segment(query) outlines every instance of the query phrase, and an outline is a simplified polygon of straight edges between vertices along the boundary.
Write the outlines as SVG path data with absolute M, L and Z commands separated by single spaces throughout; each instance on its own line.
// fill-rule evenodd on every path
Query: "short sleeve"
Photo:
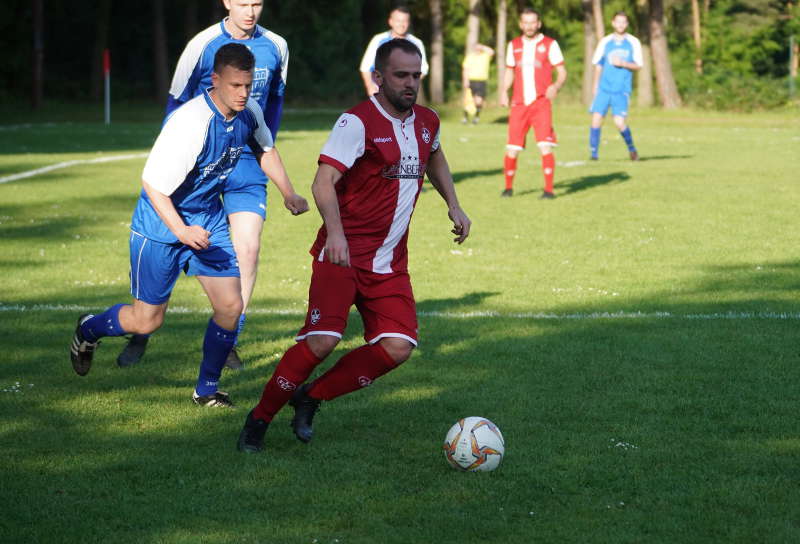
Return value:
M 371 39 L 365 51 L 360 64 L 359 71 L 364 72 L 371 72 L 374 68 L 375 57 L 377 49 L 384 34 L 378 34 Z
M 248 111 L 253 115 L 256 121 L 256 127 L 251 137 L 250 142 L 252 148 L 254 143 L 265 153 L 274 147 L 274 144 L 271 132 L 267 126 L 262 111 L 257 102 L 252 99 L 248 99 L 247 106 Z
M 606 38 L 602 38 L 595 49 L 593 56 L 591 61 L 593 65 L 604 65 L 604 54 L 605 46 L 607 41 Z
M 356 160 L 364 154 L 365 148 L 365 127 L 360 118 L 350 113 L 343 113 L 339 118 L 324 145 L 319 158 L 319 162 L 331 165 L 343 173 L 352 167 Z
M 513 43 L 509 42 L 508 47 L 507 45 L 506 62 L 506 66 L 509 67 L 515 67 L 516 63 L 515 62 L 513 50 Z
M 641 42 L 636 37 L 628 35 L 628 37 L 632 44 L 633 56 L 632 60 L 637 66 L 641 67 L 644 65 L 642 49 Z
M 147 159 L 141 178 L 160 193 L 169 196 L 184 182 L 187 176 L 195 166 L 198 158 L 203 149 L 211 118 L 211 114 L 200 123 L 182 114 L 183 107 L 168 119 L 162 129 Z
M 561 50 L 559 45 L 557 41 L 553 41 L 549 49 L 548 55 L 548 59 L 551 65 L 556 66 L 560 65 L 564 63 L 564 58 Z

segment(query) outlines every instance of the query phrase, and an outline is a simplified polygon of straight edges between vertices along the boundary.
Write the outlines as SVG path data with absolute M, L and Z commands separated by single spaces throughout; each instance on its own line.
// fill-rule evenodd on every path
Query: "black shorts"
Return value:
M 479 81 L 469 80 L 469 87 L 473 95 L 474 96 L 478 96 L 482 98 L 486 98 L 487 82 L 485 81 Z

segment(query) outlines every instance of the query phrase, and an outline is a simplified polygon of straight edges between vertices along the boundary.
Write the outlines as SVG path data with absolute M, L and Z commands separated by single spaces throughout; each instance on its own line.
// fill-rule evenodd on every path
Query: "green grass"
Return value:
M 223 386 L 241 406 L 233 412 L 196 409 L 190 402 L 208 304 L 194 280 L 179 280 L 165 326 L 153 339 L 141 366 L 120 370 L 113 361 L 123 341 L 106 339 L 87 378 L 74 376 L 68 361 L 68 345 L 80 308 L 100 309 L 127 298 L 127 233 L 144 159 L 76 165 L 0 185 L 0 349 L 0 488 L 2 533 L 9 542 L 276 542 L 280 543 L 471 542 L 797 542 L 800 538 L 800 347 L 800 256 L 797 228 L 800 117 L 786 113 L 743 115 L 649 111 L 634 111 L 630 124 L 644 160 L 633 164 L 610 122 L 604 128 L 600 162 L 587 163 L 588 116 L 577 106 L 557 109 L 556 201 L 540 201 L 541 173 L 536 152 L 521 155 L 514 199 L 500 199 L 505 128 L 500 110 L 490 110 L 479 127 L 458 125 L 458 112 L 445 109 L 442 139 L 464 208 L 474 221 L 473 234 L 463 247 L 452 244 L 444 206 L 433 190 L 422 194 L 411 226 L 410 263 L 420 315 L 421 345 L 408 362 L 370 388 L 323 406 L 312 445 L 298 443 L 288 425 L 290 410 L 281 412 L 268 432 L 266 453 L 247 457 L 233 448 L 241 423 L 302 321 L 310 269 L 309 247 L 320 221 L 316 213 L 291 218 L 272 191 L 259 279 L 241 351 L 248 365 L 244 372 L 223 374 Z M 81 114 L 50 124 L 0 126 L 0 177 L 61 162 L 148 151 L 158 128 L 158 110 L 143 107 L 108 128 Z M 506 457 L 497 472 L 464 475 L 448 468 L 439 447 L 452 422 L 468 414 L 490 417 L 506 435 Z M 317 155 L 337 112 L 288 113 L 278 143 L 295 185 L 308 196 Z M 360 323 L 355 313 L 345 341 L 320 370 L 360 342 Z

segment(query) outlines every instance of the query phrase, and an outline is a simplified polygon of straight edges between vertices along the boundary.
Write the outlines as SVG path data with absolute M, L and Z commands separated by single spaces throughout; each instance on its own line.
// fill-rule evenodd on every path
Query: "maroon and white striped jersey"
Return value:
M 319 163 L 331 165 L 344 174 L 335 186 L 343 228 L 349 247 L 351 266 L 378 273 L 407 271 L 407 240 L 409 223 L 419 194 L 430 155 L 439 148 L 439 119 L 435 111 L 414 104 L 412 114 L 402 121 L 389 115 L 373 96 L 339 116 L 319 158 Z M 323 261 L 327 232 L 323 224 L 310 251 L 317 260 Z

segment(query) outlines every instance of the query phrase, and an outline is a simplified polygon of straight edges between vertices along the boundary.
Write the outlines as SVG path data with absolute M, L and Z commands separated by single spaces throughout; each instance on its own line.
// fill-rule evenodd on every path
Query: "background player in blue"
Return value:
M 616 12 L 612 19 L 613 33 L 602 38 L 595 51 L 592 61 L 595 67 L 594 78 L 594 98 L 589 111 L 592 115 L 590 133 L 590 159 L 598 160 L 601 127 L 607 111 L 611 107 L 614 121 L 628 148 L 631 160 L 638 160 L 638 153 L 634 145 L 630 129 L 626 124 L 630 96 L 632 88 L 632 72 L 637 71 L 642 67 L 643 61 L 641 45 L 639 39 L 625 32 L 628 26 L 628 16 L 623 12 Z
M 220 48 L 215 55 L 211 87 L 172 113 L 165 122 L 147 160 L 142 176 L 143 189 L 132 218 L 130 248 L 132 304 L 116 304 L 99 315 L 80 315 L 70 350 L 72 366 L 81 377 L 89 372 L 99 338 L 129 334 L 150 334 L 162 324 L 172 289 L 181 271 L 197 277 L 214 309 L 205 334 L 198 381 L 192 396 L 196 404 L 207 406 L 233 406 L 227 394 L 218 390 L 218 383 L 225 360 L 233 345 L 236 326 L 242 307 L 239 272 L 220 196 L 223 185 L 234 169 L 246 145 L 256 154 L 261 168 L 275 180 L 288 185 L 288 177 L 257 103 L 248 98 L 253 78 L 254 57 L 242 44 L 229 44 Z M 295 215 L 309 210 L 306 201 L 301 198 L 288 207 Z
M 210 87 L 214 54 L 219 48 L 228 43 L 239 43 L 247 46 L 256 58 L 251 98 L 259 104 L 274 141 L 280 124 L 289 55 L 286 40 L 257 24 L 263 8 L 262 0 L 223 0 L 229 15 L 224 20 L 198 33 L 187 45 L 178 62 L 168 98 L 167 114 Z M 241 273 L 243 308 L 237 327 L 237 337 L 244 325 L 246 311 L 255 285 L 262 229 L 266 214 L 266 178 L 251 150 L 246 148 L 236 168 L 226 181 L 223 190 L 223 200 Z M 134 335 L 118 358 L 118 364 L 125 366 L 138 362 L 145 350 L 148 336 Z M 273 180 L 288 205 L 295 196 L 293 188 Z M 237 370 L 242 364 L 234 347 L 228 358 L 226 365 Z

